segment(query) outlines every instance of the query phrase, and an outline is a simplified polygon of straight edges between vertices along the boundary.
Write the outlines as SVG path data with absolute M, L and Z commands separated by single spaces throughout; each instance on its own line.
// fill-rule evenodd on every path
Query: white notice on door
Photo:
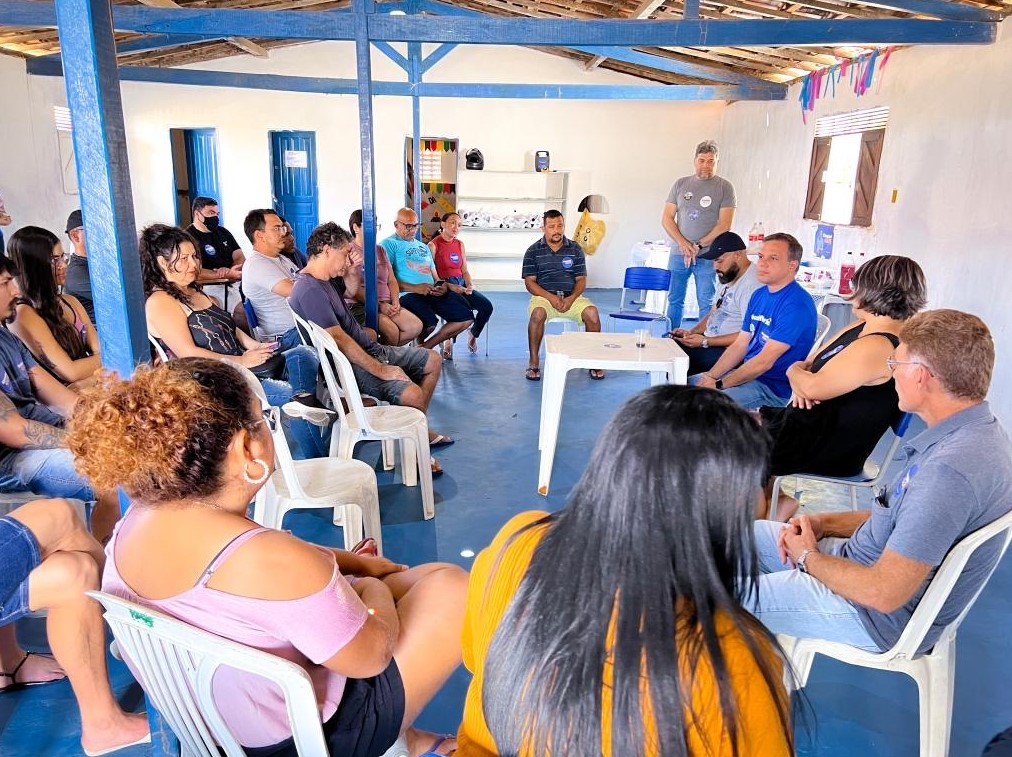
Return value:
M 308 168 L 308 155 L 306 151 L 298 150 L 285 150 L 283 156 L 284 168 Z

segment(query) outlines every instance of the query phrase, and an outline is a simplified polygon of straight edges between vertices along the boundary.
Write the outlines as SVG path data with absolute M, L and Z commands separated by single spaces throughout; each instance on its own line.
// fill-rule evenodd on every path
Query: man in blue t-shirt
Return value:
M 792 392 L 785 372 L 792 363 L 804 360 L 814 343 L 817 325 L 817 313 L 811 297 L 794 279 L 803 253 L 800 243 L 790 234 L 776 233 L 766 237 L 756 265 L 758 279 L 763 285 L 751 297 L 739 335 L 710 370 L 690 378 L 691 383 L 724 391 L 746 409 L 753 410 L 766 405 L 785 405 Z
M 435 266 L 428 246 L 415 237 L 419 224 L 417 214 L 409 208 L 403 208 L 398 211 L 394 225 L 395 233 L 380 243 L 386 252 L 401 292 L 400 305 L 418 317 L 424 325 L 418 343 L 420 347 L 430 349 L 455 336 L 471 326 L 474 316 L 469 304 L 461 295 L 449 290 L 445 283 L 437 278 Z M 443 318 L 444 324 L 436 330 L 439 318 Z

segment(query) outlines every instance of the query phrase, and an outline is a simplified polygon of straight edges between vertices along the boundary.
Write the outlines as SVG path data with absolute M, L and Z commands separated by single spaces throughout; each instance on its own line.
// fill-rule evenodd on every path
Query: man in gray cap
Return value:
M 706 311 L 713 299 L 715 290 L 714 269 L 711 261 L 700 256 L 720 234 L 731 229 L 736 203 L 735 189 L 730 182 L 715 173 L 719 150 L 715 142 L 707 140 L 696 145 L 694 161 L 694 174 L 676 180 L 667 197 L 662 216 L 662 226 L 672 241 L 668 267 L 672 272 L 668 313 L 673 327 L 678 328 L 682 321 L 684 301 L 690 275 L 694 277 L 700 316 Z
M 66 228 L 66 232 L 73 245 L 73 251 L 68 262 L 64 290 L 68 294 L 74 296 L 81 302 L 93 324 L 97 326 L 94 309 L 87 256 L 87 252 L 82 213 L 80 209 L 75 209 L 68 217 Z
M 756 271 L 746 255 L 746 246 L 742 238 L 733 232 L 724 232 L 715 238 L 706 251 L 698 254 L 697 259 L 713 261 L 715 272 L 722 287 L 707 314 L 703 315 L 696 326 L 690 330 L 675 327 L 670 334 L 682 347 L 690 359 L 689 374 L 703 373 L 713 367 L 724 351 L 737 337 L 742 328 L 744 314 L 753 292 L 762 285 L 757 278 Z

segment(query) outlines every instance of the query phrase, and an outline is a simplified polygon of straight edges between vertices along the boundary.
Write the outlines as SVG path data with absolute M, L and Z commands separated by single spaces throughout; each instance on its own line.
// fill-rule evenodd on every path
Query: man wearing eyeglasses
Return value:
M 689 357 L 689 375 L 705 372 L 712 368 L 728 346 L 734 342 L 742 328 L 745 313 L 752 295 L 762 284 L 746 254 L 746 246 L 742 238 L 733 232 L 724 232 L 715 238 L 707 249 L 697 255 L 697 259 L 713 261 L 718 280 L 722 286 L 709 312 L 701 318 L 696 326 L 690 330 L 675 327 L 669 335 L 678 342 Z
M 428 246 L 416 238 L 419 222 L 416 214 L 411 208 L 400 208 L 394 224 L 394 233 L 380 243 L 386 252 L 401 292 L 400 301 L 401 306 L 415 315 L 422 321 L 423 327 L 419 340 L 419 347 L 430 349 L 455 336 L 469 327 L 473 321 L 473 314 L 466 300 L 460 295 L 450 290 L 443 281 L 437 279 L 435 266 Z M 436 329 L 440 317 L 444 322 L 442 326 Z
M 917 414 L 927 425 L 927 430 L 903 444 L 907 461 L 889 486 L 878 493 L 870 511 L 803 515 L 782 523 L 758 520 L 755 531 L 762 575 L 751 611 L 775 633 L 840 642 L 877 652 L 890 649 L 899 639 L 940 563 L 958 541 L 1012 510 L 1012 443 L 985 401 L 994 365 L 994 344 L 987 326 L 976 316 L 953 310 L 924 311 L 907 321 L 899 345 L 887 362 L 894 375 L 900 410 Z M 970 603 L 996 563 L 1001 545 L 990 541 L 973 552 L 918 650 L 923 653 L 933 646 L 942 632 Z
M 271 339 L 280 343 L 280 349 L 289 350 L 302 344 L 288 305 L 288 299 L 292 290 L 298 268 L 292 260 L 281 254 L 286 245 L 287 227 L 273 209 L 253 209 L 247 215 L 244 222 L 244 230 L 253 247 L 242 268 L 242 288 L 254 310 L 260 331 Z

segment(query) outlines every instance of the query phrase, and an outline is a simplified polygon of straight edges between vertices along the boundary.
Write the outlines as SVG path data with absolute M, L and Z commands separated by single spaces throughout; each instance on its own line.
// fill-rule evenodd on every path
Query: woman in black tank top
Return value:
M 886 361 L 898 344 L 904 323 L 926 304 L 926 284 L 921 266 L 907 257 L 888 255 L 869 260 L 855 274 L 851 299 L 858 322 L 843 329 L 814 357 L 791 366 L 786 373 L 794 393 L 788 407 L 763 407 L 758 411 L 774 442 L 770 468 L 771 477 L 801 472 L 832 476 L 857 475 L 882 435 L 901 414 L 892 376 Z M 797 501 L 781 492 L 777 513 L 789 517 L 798 507 Z M 765 517 L 772 488 L 769 484 L 758 516 Z
M 319 360 L 314 350 L 300 346 L 275 355 L 279 344 L 258 342 L 238 328 L 233 318 L 204 293 L 196 282 L 200 269 L 200 259 L 193 239 L 183 229 L 155 223 L 142 231 L 139 245 L 146 298 L 145 308 L 148 330 L 170 357 L 199 357 L 223 359 L 244 366 L 260 378 L 271 405 L 281 406 L 294 399 L 315 396 Z M 329 452 L 329 441 L 305 421 L 293 419 L 287 422 L 295 458 L 324 456 Z

